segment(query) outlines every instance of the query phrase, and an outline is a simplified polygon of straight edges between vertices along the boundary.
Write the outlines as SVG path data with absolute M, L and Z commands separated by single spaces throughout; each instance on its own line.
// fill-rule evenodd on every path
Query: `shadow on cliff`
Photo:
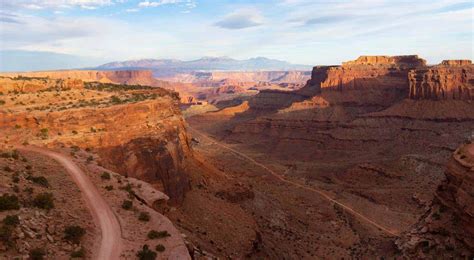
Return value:
M 408 97 L 408 93 L 409 89 L 407 81 L 400 81 L 400 75 L 389 72 L 385 75 L 371 78 L 356 78 L 347 82 L 326 86 L 322 89 L 320 84 L 327 79 L 316 80 L 316 84 L 310 80 L 304 88 L 294 91 L 264 90 L 248 100 L 248 109 L 240 113 L 236 113 L 234 117 L 230 119 L 247 120 L 251 120 L 263 116 L 270 116 L 279 113 L 296 113 L 303 110 L 322 110 L 331 109 L 334 107 L 341 107 L 347 110 L 347 112 L 354 116 L 366 113 L 381 111 Z

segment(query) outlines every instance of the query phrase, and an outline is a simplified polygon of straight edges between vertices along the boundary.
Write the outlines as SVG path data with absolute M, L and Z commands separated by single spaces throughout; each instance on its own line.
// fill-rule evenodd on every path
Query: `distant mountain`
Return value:
M 179 73 L 186 73 L 196 71 L 254 71 L 297 70 L 311 70 L 312 67 L 307 65 L 292 64 L 288 62 L 263 57 L 259 57 L 243 60 L 238 60 L 227 57 L 204 57 L 200 59 L 188 61 L 184 61 L 172 59 L 148 59 L 121 61 L 113 62 L 101 65 L 93 69 L 104 70 L 133 69 L 145 69 L 152 70 L 155 76 L 159 77 L 170 76 Z

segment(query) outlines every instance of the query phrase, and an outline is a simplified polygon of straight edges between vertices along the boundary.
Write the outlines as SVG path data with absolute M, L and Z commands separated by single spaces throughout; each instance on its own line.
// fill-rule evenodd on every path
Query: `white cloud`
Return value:
M 32 9 L 36 10 L 45 9 L 52 9 L 65 8 L 78 7 L 88 9 L 96 8 L 97 7 L 111 5 L 115 3 L 120 3 L 124 0 L 62 0 L 17 0 L 13 1 L 2 1 L 2 8 L 9 9 L 17 10 L 24 9 Z
M 250 8 L 244 8 L 246 9 L 241 9 L 233 12 L 227 15 L 220 20 L 213 24 L 216 26 L 227 29 L 242 29 L 251 27 L 255 27 L 263 24 L 263 17 L 260 12 L 256 9 Z
M 157 7 L 163 5 L 171 4 L 175 4 L 185 2 L 182 0 L 160 0 L 158 1 L 144 1 L 139 3 L 138 6 L 141 7 Z
M 140 10 L 137 8 L 130 8 L 125 10 L 127 11 L 125 12 L 130 12 L 128 13 L 133 12 L 137 12 Z

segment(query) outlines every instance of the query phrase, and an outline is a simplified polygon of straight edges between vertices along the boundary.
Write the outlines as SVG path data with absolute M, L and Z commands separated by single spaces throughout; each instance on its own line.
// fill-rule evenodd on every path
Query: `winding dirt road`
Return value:
M 191 130 L 201 136 L 213 143 L 242 157 L 265 170 L 273 176 L 282 182 L 295 186 L 302 189 L 314 192 L 318 194 L 322 197 L 331 202 L 341 207 L 348 212 L 358 218 L 362 221 L 370 225 L 375 227 L 388 235 L 398 237 L 399 233 L 398 231 L 389 229 L 365 216 L 349 206 L 332 198 L 332 197 L 323 191 L 315 188 L 309 187 L 293 181 L 287 179 L 278 174 L 263 164 L 262 164 L 245 154 L 223 144 L 216 140 L 189 126 L 190 131 Z
M 67 171 L 82 192 L 84 198 L 96 222 L 100 226 L 101 232 L 101 238 L 100 245 L 94 249 L 93 258 L 100 260 L 112 260 L 119 259 L 120 257 L 122 242 L 120 225 L 111 208 L 102 197 L 96 187 L 82 170 L 69 158 L 65 155 L 40 148 L 32 147 L 17 147 L 18 150 L 37 152 L 52 158 L 61 164 Z

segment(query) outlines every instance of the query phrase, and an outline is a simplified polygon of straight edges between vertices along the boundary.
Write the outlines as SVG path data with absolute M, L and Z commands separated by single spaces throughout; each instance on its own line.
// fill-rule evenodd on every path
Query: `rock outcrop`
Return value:
M 369 65 L 372 66 L 382 66 L 389 67 L 391 66 L 409 68 L 426 66 L 426 61 L 418 57 L 418 55 L 403 55 L 401 56 L 361 56 L 357 59 L 353 61 L 343 62 L 343 66 Z
M 40 78 L 63 79 L 79 79 L 86 82 L 94 82 L 111 83 L 133 85 L 143 85 L 167 88 L 173 88 L 172 84 L 165 81 L 161 81 L 154 78 L 152 72 L 148 70 L 128 70 L 106 71 L 82 70 L 60 70 L 56 71 L 48 71 L 26 72 L 0 73 L 0 76 L 11 77 L 35 77 Z
M 180 202 L 190 185 L 185 169 L 186 159 L 192 156 L 185 127 L 185 123 L 178 106 L 180 102 L 176 93 L 160 88 L 95 83 L 86 84 L 72 79 L 71 85 L 64 86 L 64 82 L 58 79 L 22 79 L 3 79 L 0 89 L 7 97 L 14 96 L 15 101 L 7 100 L 0 108 L 0 130 L 6 142 L 15 142 L 19 144 L 25 141 L 31 144 L 46 145 L 50 147 L 67 146 L 77 146 L 83 148 L 91 148 L 99 154 L 101 163 L 108 168 L 127 176 L 133 177 L 150 182 L 162 190 L 171 198 L 171 202 Z M 44 85 L 45 87 L 36 91 L 14 91 L 23 85 L 23 81 L 31 81 L 30 85 Z
M 440 65 L 428 68 L 418 69 L 414 69 L 408 74 L 409 86 L 409 98 L 414 99 L 443 100 L 474 100 L 474 65 L 472 65 L 470 60 L 445 60 Z
M 454 153 L 448 164 L 446 171 L 446 179 L 438 188 L 434 199 L 430 208 L 413 229 L 405 234 L 402 238 L 396 242 L 401 252 L 410 258 L 431 258 L 433 257 L 457 259 L 472 259 L 474 255 L 474 149 L 474 144 L 471 143 L 460 147 Z

